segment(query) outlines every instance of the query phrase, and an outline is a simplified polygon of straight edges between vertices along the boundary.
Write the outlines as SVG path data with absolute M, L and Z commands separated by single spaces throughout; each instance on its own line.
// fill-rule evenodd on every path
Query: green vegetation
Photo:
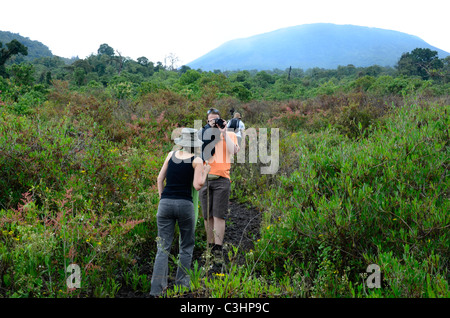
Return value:
M 0 41 L 0 75 L 3 76 L 7 75 L 5 69 L 5 65 L 8 59 L 9 59 L 18 54 L 27 55 L 28 53 L 28 49 L 22 44 L 19 41 L 15 40 L 10 41 L 12 42 L 7 43 L 5 48 L 3 48 L 3 45 Z
M 449 214 L 448 185 L 449 108 L 448 99 L 431 103 L 413 101 L 393 107 L 389 115 L 365 128 L 366 113 L 360 117 L 344 111 L 339 116 L 352 116 L 355 120 L 354 138 L 347 138 L 334 124 L 316 133 L 307 133 L 303 130 L 286 133 L 281 146 L 281 171 L 279 176 L 267 178 L 261 176 L 248 182 L 246 169 L 243 165 L 236 172 L 240 177 L 236 189 L 246 187 L 251 203 L 266 211 L 261 240 L 258 244 L 259 269 L 267 275 L 298 277 L 300 283 L 306 278 L 312 279 L 308 286 L 311 295 L 323 297 L 364 296 L 361 274 L 369 264 L 378 264 L 384 274 L 383 288 L 370 293 L 373 297 L 448 297 Z
M 40 42 L 39 41 L 31 40 L 18 34 L 13 33 L 6 31 L 0 31 L 0 42 L 4 44 L 10 43 L 15 40 L 19 42 L 28 49 L 28 54 L 21 55 L 17 55 L 11 58 L 11 62 L 18 63 L 22 62 L 27 61 L 31 62 L 37 58 L 44 57 L 53 57 L 52 53 L 49 48 Z
M 209 275 L 195 263 L 192 269 L 192 288 L 188 295 L 206 297 L 449 297 L 449 180 L 450 112 L 448 59 L 435 61 L 432 53 L 430 60 L 435 70 L 424 77 L 414 65 L 414 51 L 394 69 L 376 66 L 357 68 L 350 65 L 331 70 L 324 69 L 221 72 L 204 72 L 183 67 L 178 70 L 140 58 L 136 62 L 118 55 L 105 43 L 96 54 L 67 65 L 57 57 L 39 58 L 30 63 L 13 64 L 6 67 L 0 85 L 0 297 L 115 297 L 122 288 L 148 294 L 151 274 L 149 270 L 156 252 L 156 212 L 158 201 L 156 178 L 166 153 L 172 149 L 171 133 L 176 127 L 193 126 L 195 119 L 205 119 L 205 112 L 211 105 L 228 115 L 231 108 L 241 112 L 247 127 L 280 128 L 280 168 L 276 175 L 260 175 L 260 163 L 236 163 L 233 172 L 232 196 L 235 200 L 258 208 L 263 216 L 260 239 L 255 242 L 255 250 L 245 253 L 245 263 L 230 262 L 223 274 Z M 368 289 L 366 267 L 377 263 L 382 273 L 381 288 Z M 81 270 L 81 288 L 67 288 L 68 264 L 78 264 Z M 197 247 L 205 246 L 205 232 L 200 221 L 197 228 Z M 188 294 L 186 290 L 170 289 L 166 296 L 178 297 Z M 235 246 L 227 256 L 233 261 L 240 252 Z

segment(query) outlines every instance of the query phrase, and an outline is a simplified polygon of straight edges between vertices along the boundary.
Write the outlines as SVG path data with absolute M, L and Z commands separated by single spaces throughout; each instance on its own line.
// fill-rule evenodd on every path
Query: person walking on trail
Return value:
M 238 145 L 241 146 L 242 141 L 244 137 L 245 125 L 243 121 L 240 113 L 236 112 L 234 115 L 233 119 L 230 120 L 227 125 L 228 130 L 233 132 L 237 135 Z
M 211 168 L 206 162 L 205 166 L 202 159 L 194 155 L 195 149 L 201 147 L 202 142 L 198 137 L 198 130 L 190 128 L 184 128 L 181 132 L 181 137 L 175 139 L 175 144 L 182 146 L 181 150 L 169 152 L 160 171 L 157 180 L 158 190 L 160 198 L 157 214 L 158 235 L 157 240 L 157 250 L 151 282 L 150 296 L 160 296 L 167 287 L 168 275 L 168 259 L 174 235 L 175 224 L 178 223 L 180 235 L 179 246 L 179 264 L 177 270 L 175 284 L 189 287 L 190 281 L 188 270 L 190 270 L 195 240 L 195 215 L 192 195 L 194 187 L 198 192 L 205 183 L 208 173 Z
M 215 139 L 209 148 L 213 148 L 210 154 L 206 148 L 203 153 L 204 160 L 208 160 L 211 167 L 206 184 L 199 190 L 199 197 L 201 204 L 204 219 L 208 245 L 211 249 L 214 255 L 220 261 L 222 257 L 223 242 L 225 231 L 225 220 L 228 209 L 229 200 L 231 189 L 230 171 L 231 167 L 231 157 L 239 151 L 239 147 L 236 135 L 234 132 L 227 131 L 226 122 L 220 118 L 219 110 L 211 108 L 207 114 L 207 119 L 208 123 L 201 132 L 203 142 L 211 142 L 206 139 Z M 211 138 L 205 138 L 208 130 L 216 130 Z

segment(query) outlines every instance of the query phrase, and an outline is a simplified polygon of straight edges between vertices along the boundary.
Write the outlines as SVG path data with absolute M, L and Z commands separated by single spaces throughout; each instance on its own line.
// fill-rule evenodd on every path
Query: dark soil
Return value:
M 228 262 L 228 251 L 232 251 L 233 247 L 238 248 L 237 257 L 232 261 L 238 264 L 242 264 L 245 260 L 245 254 L 249 251 L 254 248 L 254 243 L 258 239 L 260 234 L 261 212 L 238 202 L 229 201 L 229 212 L 226 219 L 226 227 L 224 241 L 224 253 L 225 267 Z M 121 288 L 115 296 L 119 298 L 136 298 L 149 297 L 148 294 L 143 294 L 142 292 L 134 290 L 123 282 Z M 147 274 L 150 279 L 153 268 L 153 262 L 149 262 L 148 257 L 136 257 L 140 270 L 140 274 Z M 205 266 L 205 261 L 202 255 L 206 249 L 201 247 L 207 244 L 196 244 L 193 255 L 193 263 L 198 262 L 198 266 Z M 224 270 L 223 266 L 220 267 L 213 265 L 209 268 L 209 273 L 216 273 Z M 169 289 L 172 285 L 175 272 L 169 274 Z M 178 250 L 176 244 L 173 244 L 172 250 L 175 255 Z M 198 221 L 203 223 L 203 218 Z M 175 265 L 173 270 L 176 271 Z M 154 244 L 154 242 L 149 243 Z
M 229 204 L 229 211 L 226 220 L 226 227 L 224 241 L 224 252 L 225 254 L 232 249 L 233 246 L 238 248 L 239 254 L 243 254 L 248 251 L 254 248 L 254 242 L 259 238 L 259 234 L 261 218 L 261 213 L 257 210 L 232 201 Z M 197 248 L 194 251 L 193 262 L 197 261 L 202 265 L 201 255 L 205 250 Z
M 246 251 L 253 249 L 255 240 L 259 239 L 261 218 L 261 212 L 253 208 L 249 208 L 242 204 L 234 202 L 230 202 L 228 219 L 230 224 L 227 224 L 227 227 L 224 241 L 242 249 L 240 250 Z

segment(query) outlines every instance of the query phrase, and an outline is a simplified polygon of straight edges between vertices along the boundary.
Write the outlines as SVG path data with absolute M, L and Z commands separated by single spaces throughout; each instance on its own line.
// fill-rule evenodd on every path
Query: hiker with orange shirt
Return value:
M 212 156 L 204 156 L 208 162 L 211 168 L 208 175 L 208 180 L 199 192 L 200 201 L 207 231 L 207 242 L 217 260 L 221 260 L 222 256 L 223 241 L 225 232 L 225 219 L 228 212 L 228 207 L 231 190 L 231 184 L 230 173 L 232 156 L 239 151 L 239 147 L 236 135 L 234 132 L 227 131 L 227 122 L 221 119 L 219 111 L 213 108 L 207 112 L 207 117 L 209 129 L 215 130 L 213 143 Z M 203 129 L 201 138 L 205 143 L 205 129 Z M 209 192 L 209 201 L 207 196 Z

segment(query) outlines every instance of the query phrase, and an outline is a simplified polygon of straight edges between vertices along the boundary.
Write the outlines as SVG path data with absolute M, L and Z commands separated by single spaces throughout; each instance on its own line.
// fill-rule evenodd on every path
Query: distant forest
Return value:
M 294 68 L 268 70 L 264 71 L 248 70 L 222 72 L 218 70 L 211 72 L 205 72 L 200 69 L 194 70 L 187 66 L 176 67 L 178 57 L 172 54 L 163 63 L 159 61 L 155 63 L 143 56 L 135 60 L 123 56 L 106 43 L 99 46 L 97 53 L 84 58 L 71 61 L 52 55 L 46 47 L 31 41 L 33 45 L 43 52 L 41 56 L 30 60 L 31 56 L 16 52 L 8 52 L 8 43 L 3 42 L 0 51 L 3 57 L 3 75 L 0 79 L 0 88 L 3 92 L 3 99 L 19 100 L 19 92 L 7 90 L 11 83 L 18 84 L 42 93 L 56 81 L 67 81 L 73 89 L 86 90 L 104 88 L 116 98 L 133 98 L 163 89 L 172 91 L 198 100 L 205 93 L 217 98 L 229 96 L 244 102 L 252 100 L 273 100 L 304 99 L 322 95 L 330 95 L 337 92 L 362 91 L 378 94 L 405 94 L 416 91 L 426 91 L 427 94 L 440 95 L 448 94 L 450 85 L 450 56 L 443 59 L 438 58 L 437 52 L 429 49 L 418 48 L 399 57 L 396 68 L 375 65 L 368 67 L 356 67 L 352 65 L 340 66 L 335 69 L 312 68 L 306 70 Z M 27 41 L 22 45 L 27 48 Z
M 0 31 L 0 42 L 4 45 L 10 42 L 15 39 L 28 48 L 28 55 L 15 55 L 11 57 L 9 63 L 20 63 L 26 61 L 32 61 L 37 58 L 44 57 L 52 57 L 53 55 L 49 48 L 39 41 L 35 41 L 21 35 L 6 31 Z

